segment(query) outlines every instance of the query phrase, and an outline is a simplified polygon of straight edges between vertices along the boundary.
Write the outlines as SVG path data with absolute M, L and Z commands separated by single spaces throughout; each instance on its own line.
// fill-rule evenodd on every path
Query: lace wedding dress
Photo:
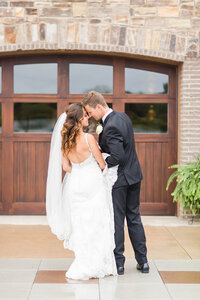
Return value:
M 96 161 L 91 151 L 90 156 L 81 163 L 72 163 L 72 169 L 71 173 L 66 173 L 60 187 L 59 197 L 53 205 L 51 190 L 52 192 L 51 172 L 51 163 L 49 163 L 47 186 L 47 218 L 52 231 L 59 239 L 64 240 L 63 247 L 74 251 L 75 259 L 66 273 L 66 277 L 73 279 L 77 279 L 86 280 L 90 278 L 101 278 L 107 275 L 117 275 L 116 265 L 113 251 L 115 247 L 114 238 L 114 223 L 111 190 L 117 175 L 117 169 L 110 171 L 107 166 L 103 174 Z M 50 161 L 54 151 L 51 148 L 50 155 Z M 86 134 L 86 142 L 88 143 Z

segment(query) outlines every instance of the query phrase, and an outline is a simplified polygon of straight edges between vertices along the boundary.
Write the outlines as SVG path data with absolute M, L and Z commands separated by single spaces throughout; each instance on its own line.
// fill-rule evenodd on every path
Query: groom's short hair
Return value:
M 90 91 L 87 95 L 83 100 L 82 102 L 84 106 L 88 105 L 93 108 L 96 108 L 97 104 L 99 104 L 106 108 L 107 108 L 107 104 L 102 94 L 98 92 L 94 91 Z

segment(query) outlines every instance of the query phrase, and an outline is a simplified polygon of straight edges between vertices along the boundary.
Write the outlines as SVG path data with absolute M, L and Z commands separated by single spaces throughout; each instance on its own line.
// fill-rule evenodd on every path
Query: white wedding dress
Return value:
M 57 203 L 53 205 L 51 194 L 53 187 L 48 186 L 53 184 L 50 179 L 52 171 L 51 168 L 51 163 L 49 163 L 47 186 L 47 218 L 52 231 L 60 239 L 64 240 L 63 245 L 74 252 L 75 258 L 70 267 L 65 274 L 67 278 L 79 280 L 86 280 L 90 278 L 101 278 L 107 275 L 117 275 L 116 265 L 113 251 L 115 247 L 114 238 L 114 223 L 112 202 L 111 193 L 112 186 L 116 178 L 117 170 L 111 173 L 107 167 L 103 174 L 96 161 L 91 151 L 90 156 L 81 163 L 72 163 L 72 169 L 71 173 L 66 173 L 61 185 L 60 195 Z M 86 134 L 86 142 L 88 143 Z

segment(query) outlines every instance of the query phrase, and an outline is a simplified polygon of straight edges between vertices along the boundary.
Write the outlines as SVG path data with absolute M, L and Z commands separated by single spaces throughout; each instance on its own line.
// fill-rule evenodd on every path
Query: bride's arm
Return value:
M 65 172 L 69 172 L 70 173 L 72 169 L 72 166 L 70 161 L 67 157 L 62 155 L 62 163 L 63 169 Z
M 88 135 L 88 139 L 89 145 L 95 158 L 99 165 L 102 170 L 104 170 L 104 169 L 106 165 L 106 164 L 101 153 L 96 141 L 93 135 L 89 134 Z

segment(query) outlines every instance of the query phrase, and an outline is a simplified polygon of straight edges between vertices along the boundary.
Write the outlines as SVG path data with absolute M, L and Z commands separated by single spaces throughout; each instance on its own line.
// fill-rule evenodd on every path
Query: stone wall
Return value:
M 21 49 L 70 49 L 97 50 L 128 53 L 167 58 L 178 61 L 183 61 L 185 56 L 190 57 L 199 57 L 200 53 L 199 44 L 200 32 L 200 0 L 193 1 L 183 0 L 75 0 L 68 1 L 64 0 L 39 0 L 31 1 L 27 0 L 21 1 L 13 0 L 7 1 L 0 1 L 0 15 L 1 19 L 0 30 L 0 51 L 5 51 Z
M 0 1 L 0 52 L 4 53 L 9 51 L 42 49 L 47 50 L 58 50 L 62 49 L 71 50 L 84 50 L 120 53 L 171 60 L 182 64 L 180 86 L 180 135 L 179 139 L 180 145 L 180 162 L 185 163 L 195 158 L 196 154 L 200 152 L 200 34 L 200 0 L 191 1 L 187 0 L 75 0 L 68 1 L 64 0 L 26 0 L 22 1 L 12 0 Z

